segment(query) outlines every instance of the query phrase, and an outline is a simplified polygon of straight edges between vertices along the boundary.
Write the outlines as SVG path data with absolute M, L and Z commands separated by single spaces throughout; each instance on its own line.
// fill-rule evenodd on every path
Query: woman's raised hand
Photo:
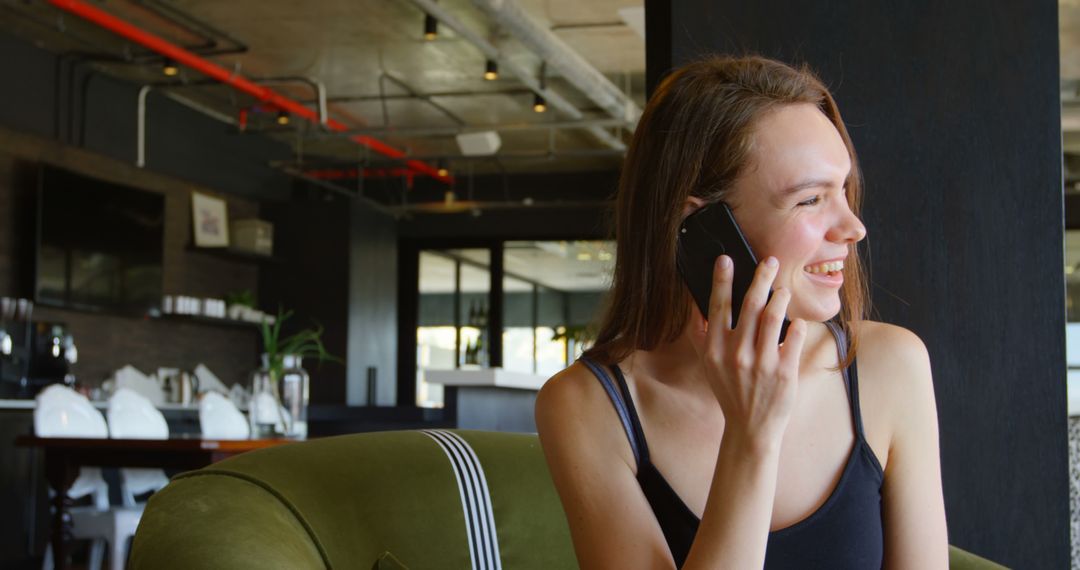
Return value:
M 806 322 L 798 318 L 790 324 L 783 344 L 779 344 L 780 331 L 791 297 L 790 291 L 779 287 L 769 299 L 769 291 L 780 267 L 775 257 L 769 257 L 757 267 L 752 283 L 744 297 L 736 327 L 731 327 L 731 293 L 734 270 L 732 260 L 727 256 L 721 256 L 716 263 L 706 331 L 701 353 L 705 373 L 725 416 L 725 438 L 737 437 L 752 445 L 778 449 L 796 400 L 800 357 L 806 334 Z

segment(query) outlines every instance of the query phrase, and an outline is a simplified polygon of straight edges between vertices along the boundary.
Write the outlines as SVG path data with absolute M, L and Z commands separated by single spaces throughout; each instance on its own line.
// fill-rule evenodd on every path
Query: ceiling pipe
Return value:
M 136 166 L 143 169 L 146 164 L 146 108 L 147 96 L 156 87 L 153 85 L 143 85 L 138 93 L 137 108 Z M 165 93 L 165 96 L 170 98 L 179 103 L 205 115 L 215 120 L 229 124 L 233 124 L 232 119 L 196 103 Z M 242 115 L 239 126 L 242 131 L 247 117 Z
M 572 103 L 556 92 L 542 85 L 533 70 L 528 69 L 512 60 L 501 58 L 499 50 L 491 43 L 469 28 L 464 23 L 433 0 L 410 0 L 419 8 L 437 19 L 444 25 L 478 48 L 487 59 L 496 60 L 502 70 L 508 71 L 531 90 L 544 97 L 549 105 L 557 109 L 570 118 L 576 120 L 586 119 L 585 115 Z M 612 148 L 625 151 L 626 147 L 620 138 L 599 127 L 590 127 L 585 130 L 604 144 Z M 621 113 L 617 118 L 624 119 L 624 115 Z
M 509 123 L 486 125 L 434 127 L 378 127 L 354 129 L 347 134 L 392 135 L 407 137 L 429 137 L 452 136 L 463 133 L 491 131 L 503 132 L 538 131 L 580 129 L 587 129 L 591 127 L 617 127 L 623 124 L 622 120 L 611 118 L 603 118 L 568 121 L 560 121 L 525 123 Z
M 428 92 L 421 95 L 404 93 L 396 94 L 356 95 L 333 96 L 328 99 L 330 103 L 361 102 L 387 100 L 407 100 L 425 98 L 441 98 L 464 97 L 469 98 L 491 96 L 513 96 L 528 95 L 534 93 L 529 89 L 520 87 L 516 88 L 480 90 L 461 90 Z
M 579 54 L 567 45 L 557 36 L 530 16 L 513 0 L 472 0 L 473 4 L 538 56 L 551 68 L 556 71 L 611 116 L 625 121 L 629 130 L 633 130 L 641 114 L 638 106 L 616 86 Z
M 303 83 L 308 86 L 316 97 L 314 102 L 317 106 L 318 116 L 318 122 L 325 127 L 329 119 L 326 90 L 324 85 L 320 80 L 305 76 L 275 76 L 271 77 L 248 78 L 252 83 L 265 84 Z M 154 83 L 153 86 L 164 89 L 170 89 L 215 85 L 221 82 L 211 79 L 180 82 L 168 81 Z M 301 101 L 302 104 L 312 103 Z
M 264 84 L 286 83 L 293 82 L 303 83 L 309 86 L 316 95 L 316 100 L 318 116 L 318 123 L 324 127 L 328 125 L 329 117 L 327 106 L 327 98 L 325 86 L 320 80 L 311 77 L 303 76 L 276 76 L 253 79 L 253 82 Z
M 378 201 L 360 194 L 355 188 L 351 189 L 340 186 L 330 181 L 309 176 L 302 172 L 291 167 L 285 166 L 280 167 L 281 172 L 298 179 L 303 180 L 313 185 L 345 196 L 351 199 L 359 200 L 379 212 L 395 219 L 399 219 L 408 213 L 389 208 L 384 204 Z
M 472 156 L 456 154 L 432 155 L 423 155 L 416 158 L 432 162 L 472 162 L 477 163 L 499 161 L 532 161 L 537 162 L 568 158 L 614 158 L 621 157 L 623 153 L 614 149 L 589 148 L 585 149 L 527 151 L 494 155 Z M 356 162 L 327 161 L 300 163 L 289 161 L 271 161 L 273 166 L 286 165 L 301 166 L 306 173 L 315 170 L 329 170 L 356 169 Z M 364 166 L 370 169 L 381 168 L 393 168 L 393 162 L 364 162 Z
M 158 16 L 171 21 L 206 40 L 202 46 L 193 46 L 188 49 L 202 56 L 215 56 L 246 53 L 249 49 L 246 45 L 230 35 L 204 22 L 161 0 L 131 0 L 136 4 L 152 12 Z M 233 47 L 219 48 L 217 39 L 223 39 Z
M 319 124 L 318 114 L 297 101 L 284 96 L 269 88 L 260 85 L 170 42 L 143 30 L 81 0 L 48 0 L 52 5 L 102 27 L 130 41 L 136 43 L 197 71 L 291 114 Z M 446 183 L 452 183 L 452 177 L 448 175 L 441 176 L 435 166 L 413 159 L 407 159 L 405 152 L 374 138 L 364 135 L 352 135 L 350 140 L 388 158 L 402 160 L 410 171 L 432 177 Z M 349 127 L 337 120 L 327 119 L 326 127 L 333 131 L 348 131 Z
M 145 138 L 146 114 L 146 102 L 147 96 L 153 87 L 145 84 L 140 90 L 138 95 L 137 110 L 137 151 L 136 166 L 144 169 L 146 161 L 146 142 Z
M 413 214 L 459 214 L 470 212 L 474 215 L 479 215 L 482 211 L 501 210 L 545 210 L 606 209 L 611 207 L 611 201 L 552 201 L 523 199 L 519 201 L 487 201 L 455 200 L 449 204 L 444 201 L 419 202 L 400 206 L 386 206 L 388 210 L 402 216 Z

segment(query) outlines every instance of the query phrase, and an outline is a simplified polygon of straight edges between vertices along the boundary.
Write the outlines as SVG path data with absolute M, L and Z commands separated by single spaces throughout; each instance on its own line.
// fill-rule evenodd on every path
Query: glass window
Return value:
M 508 369 L 530 372 L 545 376 L 553 375 L 575 360 L 591 343 L 591 327 L 609 286 L 615 257 L 614 243 L 609 241 L 511 241 L 504 244 L 504 366 Z
M 419 298 L 417 340 L 416 405 L 423 407 L 442 407 L 444 403 L 443 385 L 426 382 L 425 371 L 451 369 L 474 366 L 486 366 L 489 360 L 488 355 L 486 324 L 490 283 L 490 252 L 486 249 L 422 250 L 419 261 Z
M 455 250 L 451 252 L 461 260 L 460 269 L 461 276 L 460 301 L 459 305 L 460 341 L 458 356 L 459 367 L 487 367 L 490 361 L 487 320 L 488 322 L 490 282 L 490 251 L 485 249 L 474 249 L 470 250 Z
M 503 346 L 503 369 L 511 371 L 531 373 L 536 373 L 536 360 L 535 356 L 536 342 L 534 327 L 534 285 L 522 279 L 504 273 L 503 286 L 504 297 L 502 330 Z
M 569 294 L 544 286 L 539 286 L 537 297 L 537 309 L 536 337 L 537 341 L 536 360 L 536 373 L 545 376 L 551 376 L 565 368 L 568 362 L 573 360 L 567 350 L 566 325 L 568 321 Z
M 1067 387 L 1068 401 L 1072 402 L 1078 400 L 1076 394 L 1080 393 L 1080 230 L 1065 230 L 1065 265 L 1064 269 L 1066 286 L 1066 341 Z M 1071 403 L 1068 410 L 1070 414 L 1080 413 Z
M 434 252 L 420 252 L 419 267 L 419 296 L 417 342 L 416 405 L 424 407 L 440 407 L 443 401 L 442 386 L 437 384 L 428 384 L 425 380 L 425 370 L 453 369 L 455 361 L 455 336 L 453 323 L 452 300 L 455 291 L 456 267 L 453 260 Z
M 1065 235 L 1065 262 L 1066 300 L 1067 321 L 1071 323 L 1080 323 L 1080 230 L 1066 230 Z

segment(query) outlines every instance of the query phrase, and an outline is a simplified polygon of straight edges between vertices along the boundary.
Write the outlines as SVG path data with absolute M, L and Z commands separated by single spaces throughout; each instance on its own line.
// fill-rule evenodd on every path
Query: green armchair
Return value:
M 569 530 L 535 435 L 456 430 L 424 430 L 359 434 L 315 440 L 247 453 L 196 471 L 181 474 L 150 499 L 134 539 L 130 561 L 132 568 L 162 570 L 177 568 L 283 569 L 326 568 L 395 569 L 409 568 L 548 569 L 576 567 Z M 950 559 L 951 568 L 972 569 L 1001 567 L 954 548 Z

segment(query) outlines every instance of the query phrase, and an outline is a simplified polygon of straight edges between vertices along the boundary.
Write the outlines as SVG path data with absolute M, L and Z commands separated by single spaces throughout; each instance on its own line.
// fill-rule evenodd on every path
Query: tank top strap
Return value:
M 635 435 L 639 447 L 638 454 L 641 457 L 639 462 L 650 462 L 650 456 L 647 444 L 633 400 L 630 393 L 624 376 L 618 365 L 614 363 L 613 368 L 621 393 L 626 404 L 631 425 Z
M 635 464 L 639 470 L 643 461 L 647 461 L 648 454 L 636 412 L 626 386 L 625 380 L 617 366 L 612 367 L 616 371 L 617 383 L 603 366 L 587 358 L 581 358 L 580 361 L 587 366 L 600 382 L 612 403 L 617 413 L 625 431 L 635 460 Z
M 842 373 L 848 398 L 856 437 L 861 441 L 865 441 L 863 425 L 859 400 L 857 368 L 856 361 L 853 360 L 850 365 L 844 368 Z M 831 320 L 824 323 L 833 335 L 837 345 L 837 350 L 840 362 L 843 363 L 847 357 L 848 346 L 846 333 L 841 325 Z

